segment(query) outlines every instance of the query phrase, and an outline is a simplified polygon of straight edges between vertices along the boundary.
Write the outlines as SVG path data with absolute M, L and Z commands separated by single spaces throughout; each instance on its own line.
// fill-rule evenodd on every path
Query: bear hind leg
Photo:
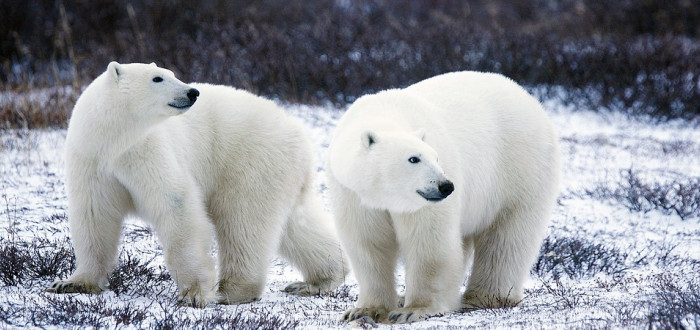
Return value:
M 523 284 L 527 276 L 541 244 L 542 239 L 545 233 L 548 213 L 544 212 L 535 212 L 526 208 L 521 208 L 501 212 L 497 217 L 492 227 L 484 232 L 474 237 L 474 254 L 471 274 L 469 278 L 467 289 L 462 298 L 462 307 L 467 309 L 482 308 L 497 308 L 517 305 L 523 298 Z
M 218 300 L 219 304 L 236 304 L 252 302 L 260 299 L 265 285 L 268 266 L 277 247 L 277 243 L 281 234 L 282 222 L 286 215 L 279 212 L 279 208 L 272 202 L 264 205 L 258 202 L 254 198 L 248 199 L 237 195 L 230 198 L 221 198 L 210 205 L 218 242 L 219 266 Z
M 332 220 L 323 210 L 317 197 L 310 192 L 304 197 L 304 203 L 296 206 L 289 218 L 282 236 L 279 253 L 303 274 L 304 281 L 289 284 L 283 291 L 288 293 L 305 296 L 322 294 L 333 290 L 343 283 L 349 270 L 344 258 L 341 246 L 332 226 Z

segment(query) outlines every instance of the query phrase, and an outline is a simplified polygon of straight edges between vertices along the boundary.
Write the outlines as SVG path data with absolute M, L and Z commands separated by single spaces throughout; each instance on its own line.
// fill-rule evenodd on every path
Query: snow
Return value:
M 653 311 L 659 281 L 666 278 L 679 282 L 698 279 L 697 265 L 700 261 L 700 219 L 697 213 L 688 219 L 656 210 L 636 212 L 613 200 L 593 198 L 585 192 L 599 186 L 615 188 L 627 170 L 631 170 L 647 183 L 661 183 L 700 178 L 700 131 L 696 126 L 680 121 L 652 124 L 616 113 L 602 113 L 577 109 L 547 100 L 544 104 L 559 131 L 563 158 L 563 175 L 562 192 L 549 229 L 549 237 L 554 240 L 569 238 L 600 245 L 607 249 L 616 249 L 628 256 L 617 272 L 611 275 L 603 272 L 572 277 L 532 274 L 526 286 L 526 298 L 517 307 L 452 313 L 397 328 L 487 327 L 492 328 L 590 328 L 608 327 L 619 328 L 647 326 L 649 312 Z M 33 320 L 12 311 L 33 306 L 52 309 L 56 301 L 75 300 L 91 304 L 104 303 L 115 308 L 128 306 L 146 311 L 147 317 L 138 327 L 156 327 L 169 318 L 198 322 L 219 315 L 242 315 L 248 317 L 267 317 L 273 315 L 287 321 L 297 321 L 300 328 L 340 328 L 357 325 L 337 321 L 344 310 L 353 307 L 359 291 L 352 273 L 335 293 L 318 297 L 296 297 L 279 292 L 286 283 L 301 280 L 301 275 L 284 261 L 275 259 L 269 269 L 267 286 L 260 302 L 235 306 L 211 305 L 202 310 L 175 306 L 176 289 L 171 279 L 155 288 L 148 287 L 119 294 L 109 291 L 97 296 L 81 295 L 50 295 L 42 291 L 54 279 L 38 278 L 19 286 L 0 286 L 0 328 L 32 324 Z M 37 239 L 60 241 L 70 236 L 65 216 L 67 201 L 65 196 L 62 148 L 66 130 L 7 130 L 0 133 L 0 243 L 31 242 Z M 300 118 L 305 123 L 316 150 L 319 191 L 325 196 L 325 155 L 335 124 L 343 112 L 331 106 L 313 106 L 282 104 L 290 115 Z M 158 271 L 165 272 L 159 243 L 148 227 L 138 219 L 129 219 L 125 225 L 121 254 L 137 257 Z M 107 327 L 132 327 L 106 317 L 104 321 Z M 403 271 L 400 266 L 397 272 L 398 291 L 403 292 Z M 666 255 L 686 262 L 660 263 L 661 255 Z M 633 263 L 635 258 L 649 256 L 646 262 Z M 64 324 L 43 324 L 50 327 L 71 326 Z M 692 315 L 684 321 L 692 327 Z

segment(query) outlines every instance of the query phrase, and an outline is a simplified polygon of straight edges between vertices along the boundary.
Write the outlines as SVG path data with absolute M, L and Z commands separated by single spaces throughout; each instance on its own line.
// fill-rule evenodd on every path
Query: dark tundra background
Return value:
M 0 0 L 0 81 L 4 94 L 13 96 L 0 101 L 0 127 L 65 127 L 72 105 L 82 89 L 113 60 L 124 62 L 153 62 L 174 70 L 183 81 L 199 81 L 232 85 L 284 101 L 308 103 L 331 102 L 341 107 L 365 92 L 406 85 L 440 73 L 459 70 L 478 70 L 504 73 L 520 83 L 568 103 L 596 109 L 612 109 L 662 120 L 673 118 L 696 119 L 700 111 L 700 5 L 690 0 L 631 0 L 609 1 L 587 0 L 539 0 L 525 1 L 487 0 L 391 1 L 387 0 L 245 1 L 210 0 L 130 1 L 53 0 L 33 1 Z M 42 98 L 30 92 L 45 87 Z

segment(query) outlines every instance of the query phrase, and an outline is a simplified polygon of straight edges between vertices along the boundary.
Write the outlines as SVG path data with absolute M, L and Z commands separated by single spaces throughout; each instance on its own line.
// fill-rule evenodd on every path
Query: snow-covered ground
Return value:
M 700 128 L 684 122 L 650 124 L 615 113 L 602 114 L 583 110 L 575 111 L 553 101 L 544 103 L 559 130 L 563 160 L 563 180 L 561 193 L 542 252 L 526 286 L 526 296 L 519 306 L 494 310 L 461 311 L 411 324 L 410 328 L 476 327 L 503 328 L 641 328 L 649 325 L 697 327 L 700 323 L 700 219 Z M 287 282 L 301 280 L 301 275 L 282 260 L 275 260 L 270 264 L 267 286 L 260 302 L 235 306 L 211 305 L 204 309 L 179 307 L 175 302 L 175 287 L 164 266 L 159 244 L 148 227 L 137 219 L 130 219 L 125 227 L 118 276 L 113 277 L 115 289 L 96 296 L 47 294 L 42 291 L 56 278 L 66 276 L 72 263 L 67 221 L 62 152 L 66 130 L 10 130 L 0 132 L 0 259 L 0 325 L 0 329 L 21 326 L 71 328 L 89 326 L 147 328 L 269 327 L 334 328 L 363 325 L 338 322 L 343 311 L 353 306 L 359 291 L 352 272 L 337 291 L 321 297 L 296 297 L 279 292 Z M 306 123 L 318 154 L 319 190 L 325 195 L 325 153 L 334 127 L 343 110 L 330 107 L 283 105 L 289 113 Z M 659 193 L 666 204 L 676 202 L 687 209 L 683 219 L 673 208 L 659 206 Z M 399 268 L 397 290 L 403 291 L 403 272 Z M 688 193 L 683 187 L 695 189 Z

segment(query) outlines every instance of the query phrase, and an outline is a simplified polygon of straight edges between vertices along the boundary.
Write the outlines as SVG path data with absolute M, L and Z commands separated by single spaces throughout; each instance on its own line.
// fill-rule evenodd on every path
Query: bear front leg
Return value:
M 155 230 L 163 248 L 166 264 L 177 284 L 179 293 L 178 300 L 182 305 L 201 308 L 215 300 L 215 285 L 216 279 L 213 256 L 211 256 L 212 228 L 200 203 L 195 200 L 184 202 L 189 198 L 184 198 L 182 204 L 176 205 L 163 209 L 161 217 L 154 217 Z
M 359 285 L 360 292 L 356 307 L 348 310 L 343 314 L 342 319 L 349 322 L 367 316 L 378 322 L 385 321 L 389 311 L 398 307 L 398 299 L 395 287 L 394 273 L 398 254 L 398 247 L 388 212 L 368 209 L 360 205 L 359 200 L 354 193 L 336 184 L 331 185 L 337 228 L 342 244 L 351 264 L 351 267 Z
M 353 238 L 346 237 L 343 241 L 360 289 L 359 297 L 355 308 L 348 309 L 342 316 L 342 320 L 349 322 L 367 316 L 371 318 L 376 322 L 384 322 L 388 316 L 390 311 L 398 306 L 398 299 L 395 287 L 394 271 L 397 260 L 397 247 L 393 235 L 382 240 L 369 239 L 375 232 L 366 226 L 360 230 L 356 228 L 357 232 L 352 233 Z M 348 230 L 342 230 L 346 235 L 350 237 Z
M 344 241 L 347 251 L 360 291 L 358 300 L 355 308 L 348 309 L 342 316 L 342 320 L 349 322 L 367 316 L 371 318 L 376 322 L 384 322 L 388 316 L 389 311 L 398 306 L 398 299 L 395 287 L 394 272 L 397 259 L 397 249 L 394 237 L 386 237 L 386 240 L 367 240 L 373 234 L 367 233 L 370 229 L 366 227 L 360 231 L 366 233 L 365 240 L 355 236 L 356 241 L 351 243 L 347 237 Z M 357 232 L 353 234 L 364 235 Z
M 178 301 L 186 306 L 201 307 L 214 300 L 216 276 L 211 249 L 213 238 L 213 230 L 204 207 L 204 202 L 197 185 L 187 172 L 175 166 L 165 166 L 161 164 L 179 164 L 176 160 L 168 158 L 168 154 L 150 144 L 143 144 L 141 148 L 133 150 L 131 154 L 124 157 L 124 162 L 117 173 L 120 180 L 131 194 L 137 214 L 151 223 L 162 246 L 166 265 L 177 284 L 179 292 Z
M 403 307 L 391 311 L 388 316 L 388 323 L 408 323 L 422 319 L 432 314 L 450 312 L 457 309 L 459 305 L 459 287 L 462 277 L 462 269 L 463 249 L 456 217 L 450 215 L 448 211 L 443 212 L 439 209 L 426 208 L 415 213 L 409 214 L 392 214 L 401 252 L 404 258 L 406 274 L 406 283 L 405 302 Z
M 115 264 L 123 219 L 128 203 L 128 195 L 122 187 L 113 182 L 103 182 L 93 176 L 89 179 L 98 184 L 92 185 L 75 177 L 67 182 L 68 198 L 68 216 L 70 231 L 76 259 L 76 270 L 68 279 L 55 281 L 46 291 L 53 293 L 84 293 L 97 294 L 108 288 L 108 278 Z M 97 200 L 98 196 L 109 196 L 111 200 Z
M 165 141 L 162 136 L 154 133 L 121 156 L 116 165 L 115 175 L 131 194 L 137 214 L 151 223 L 163 248 L 166 266 L 176 282 L 179 292 L 178 301 L 185 306 L 202 307 L 215 300 L 215 290 L 216 280 L 215 263 L 212 255 L 213 229 L 205 208 L 205 203 L 200 187 L 181 159 L 168 147 L 171 141 Z

